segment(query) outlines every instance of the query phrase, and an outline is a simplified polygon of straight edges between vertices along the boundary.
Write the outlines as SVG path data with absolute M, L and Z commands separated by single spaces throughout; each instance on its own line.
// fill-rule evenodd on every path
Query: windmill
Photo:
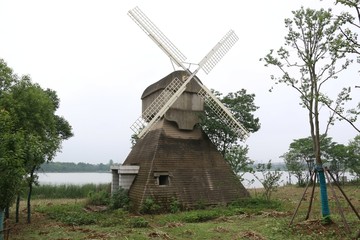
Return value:
M 129 190 L 129 195 L 135 211 L 139 211 L 143 202 L 149 197 L 153 198 L 165 208 L 169 203 L 170 199 L 176 198 L 186 208 L 194 207 L 198 202 L 203 202 L 209 205 L 228 203 L 238 198 L 250 196 L 247 191 L 233 172 L 216 147 L 197 124 L 199 120 L 198 113 L 203 111 L 203 103 L 207 104 L 228 126 L 236 132 L 241 139 L 245 139 L 249 132 L 233 116 L 230 112 L 212 93 L 200 80 L 196 75 L 201 68 L 207 75 L 236 42 L 238 38 L 231 29 L 199 63 L 197 69 L 192 72 L 183 64 L 186 58 L 164 34 L 160 31 L 140 9 L 136 7 L 127 13 L 153 41 L 163 50 L 170 60 L 183 70 L 174 72 L 148 87 L 143 94 L 143 110 L 141 115 L 131 127 L 138 137 L 137 142 L 122 165 L 112 168 L 113 176 L 113 191 L 120 186 Z
M 183 83 L 179 83 L 179 79 L 174 79 L 158 98 L 156 98 L 153 102 L 134 123 L 131 128 L 138 136 L 140 138 L 146 134 L 151 128 L 164 114 L 185 90 L 188 83 L 193 79 L 201 86 L 201 88 L 198 94 L 203 98 L 205 102 L 224 122 L 226 124 L 238 134 L 240 138 L 244 138 L 248 135 L 248 131 L 234 118 L 230 112 L 212 93 L 207 87 L 200 82 L 196 75 L 201 68 L 207 75 L 215 66 L 236 42 L 238 38 L 234 31 L 231 29 L 199 63 L 197 68 L 193 73 L 182 63 L 186 58 L 175 46 L 152 22 L 138 7 L 136 7 L 128 12 L 128 14 L 140 27 L 166 54 L 177 66 L 182 68 L 190 75 Z

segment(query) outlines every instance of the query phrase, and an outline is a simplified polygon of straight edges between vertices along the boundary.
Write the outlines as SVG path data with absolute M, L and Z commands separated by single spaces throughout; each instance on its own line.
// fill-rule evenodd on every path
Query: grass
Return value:
M 336 209 L 335 200 L 329 189 L 329 198 L 334 224 L 324 225 L 321 220 L 319 193 L 315 188 L 315 198 L 309 221 L 304 221 L 309 202 L 310 189 L 305 196 L 293 224 L 289 227 L 289 223 L 305 189 L 292 186 L 286 186 L 273 193 L 273 200 L 269 202 L 264 200 L 260 197 L 262 193 L 259 189 L 250 190 L 252 199 L 238 201 L 226 207 L 222 207 L 165 214 L 149 215 L 135 215 L 121 209 L 113 210 L 106 210 L 93 206 L 86 206 L 87 200 L 65 199 L 39 199 L 33 200 L 33 223 L 29 225 L 24 223 L 12 225 L 10 239 L 34 239 L 38 240 L 65 239 L 255 239 L 296 239 L 351 239 L 359 229 L 360 221 L 345 202 L 340 193 L 336 194 L 343 207 L 345 216 L 352 232 L 348 234 Z M 360 185 L 344 186 L 344 191 L 358 210 L 360 210 Z M 25 217 L 22 218 L 25 223 Z

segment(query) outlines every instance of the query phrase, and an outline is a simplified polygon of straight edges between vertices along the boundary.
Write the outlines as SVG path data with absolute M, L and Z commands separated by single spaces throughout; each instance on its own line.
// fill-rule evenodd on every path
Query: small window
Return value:
M 158 178 L 158 184 L 161 185 L 169 185 L 169 176 L 167 175 L 160 175 Z
M 169 172 L 154 172 L 154 176 L 156 179 L 156 184 L 160 186 L 166 186 L 170 184 L 170 181 Z

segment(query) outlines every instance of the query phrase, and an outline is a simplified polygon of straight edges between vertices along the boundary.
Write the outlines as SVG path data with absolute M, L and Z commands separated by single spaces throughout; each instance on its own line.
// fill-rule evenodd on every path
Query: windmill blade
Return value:
M 177 66 L 184 68 L 184 66 L 182 63 L 186 58 L 184 54 L 182 54 L 174 44 L 169 40 L 143 12 L 137 7 L 135 7 L 135 8 L 129 11 L 128 14 L 132 19 L 150 38 L 168 55 L 171 60 L 177 64 Z
M 148 122 L 150 122 L 154 117 L 169 100 L 177 90 L 181 87 L 183 83 L 184 82 L 177 78 L 174 78 L 164 89 L 153 101 L 147 108 L 143 111 L 142 116 L 139 117 L 130 128 L 134 131 L 134 133 L 138 135 L 146 126 Z
M 177 91 L 173 93 L 165 104 L 161 104 L 162 106 L 160 109 L 150 121 L 147 125 L 145 121 L 139 119 L 134 123 L 133 127 L 141 132 L 137 135 L 140 138 L 150 131 L 151 127 L 158 121 L 161 119 L 161 118 L 172 105 L 185 90 L 187 85 L 195 76 L 200 69 L 204 67 L 210 72 L 213 68 L 228 51 L 232 47 L 236 41 L 236 35 L 233 31 L 229 31 L 221 40 L 220 42 L 216 44 L 214 48 L 203 58 L 199 64 L 198 68 L 192 73 L 188 69 L 184 68 L 190 75 L 184 83 L 179 87 Z M 219 102 L 215 96 L 213 101 L 218 101 L 217 105 L 224 109 L 228 113 L 224 115 L 232 116 L 228 110 Z M 202 88 L 206 88 L 196 77 L 195 80 Z M 151 105 L 158 106 L 156 98 Z M 207 91 L 211 96 L 212 96 L 211 92 Z M 228 121 L 231 123 L 232 121 Z
M 205 57 L 201 60 L 199 64 L 206 74 L 208 74 L 222 58 L 238 40 L 239 39 L 238 37 L 233 30 L 230 30 L 229 32 L 225 34 L 225 35 Z
M 246 139 L 249 135 L 249 133 L 244 126 L 235 119 L 231 113 L 215 95 L 208 89 L 203 85 L 201 85 L 201 89 L 198 93 L 198 95 L 202 97 L 204 101 L 218 116 L 227 126 L 234 130 L 241 139 Z
M 131 128 L 138 136 L 140 138 L 150 131 L 152 127 L 166 112 L 181 95 L 185 90 L 188 83 L 194 78 L 197 83 L 202 87 L 203 91 L 199 93 L 209 105 L 230 127 L 234 129 L 242 136 L 246 136 L 248 133 L 242 125 L 238 123 L 228 110 L 226 108 L 195 76 L 200 69 L 203 69 L 207 75 L 237 41 L 238 37 L 233 30 L 230 30 L 200 62 L 197 69 L 193 72 L 186 68 L 183 63 L 186 58 L 175 46 L 152 22 L 138 7 L 134 8 L 127 13 L 141 29 L 162 49 L 177 66 L 181 67 L 190 75 L 182 85 L 173 80 L 170 84 L 168 89 L 165 88 L 162 93 L 158 96 L 135 122 Z
M 150 121 L 141 131 L 138 135 L 138 138 L 140 138 L 146 135 L 150 130 L 154 124 L 160 120 L 161 118 L 166 112 L 175 102 L 181 95 L 186 89 L 188 83 L 194 78 L 195 74 L 195 73 L 192 73 L 183 83 L 178 89 L 176 92 L 172 92 L 171 96 L 168 101 L 167 101 Z M 196 72 L 199 70 L 197 68 L 197 70 Z

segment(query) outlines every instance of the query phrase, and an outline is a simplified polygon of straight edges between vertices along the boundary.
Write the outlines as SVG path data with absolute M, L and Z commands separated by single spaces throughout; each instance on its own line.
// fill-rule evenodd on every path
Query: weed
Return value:
M 128 196 L 128 191 L 122 188 L 120 188 L 120 189 L 113 193 L 110 200 L 110 204 L 109 205 L 111 209 L 117 209 L 121 208 L 125 209 L 129 209 L 130 200 Z
M 63 223 L 71 225 L 87 225 L 97 223 L 98 219 L 96 214 L 94 213 L 89 213 L 84 210 L 82 205 L 78 204 L 73 204 L 71 205 L 61 205 L 47 206 L 37 207 L 37 211 L 47 214 L 51 219 L 54 219 Z
M 186 213 L 182 220 L 185 222 L 190 223 L 206 222 L 207 221 L 212 220 L 219 217 L 220 215 L 221 214 L 217 211 L 213 210 L 207 210 L 203 211 L 193 211 Z
M 182 207 L 180 202 L 174 197 L 171 199 L 170 206 L 170 212 L 172 213 L 176 213 L 181 211 Z
M 87 205 L 108 205 L 110 201 L 110 194 L 108 191 L 104 190 L 97 192 L 92 192 L 94 191 L 89 192 L 88 196 Z
M 195 206 L 195 209 L 199 210 L 204 209 L 206 208 L 205 201 L 203 200 L 198 200 Z
M 137 228 L 145 228 L 149 226 L 149 224 L 147 220 L 145 218 L 141 217 L 138 217 L 130 219 L 130 223 L 129 221 L 130 227 Z
M 157 204 L 153 198 L 147 197 L 141 206 L 140 211 L 140 213 L 145 214 L 151 214 L 158 213 L 160 209 L 161 208 L 159 204 Z

